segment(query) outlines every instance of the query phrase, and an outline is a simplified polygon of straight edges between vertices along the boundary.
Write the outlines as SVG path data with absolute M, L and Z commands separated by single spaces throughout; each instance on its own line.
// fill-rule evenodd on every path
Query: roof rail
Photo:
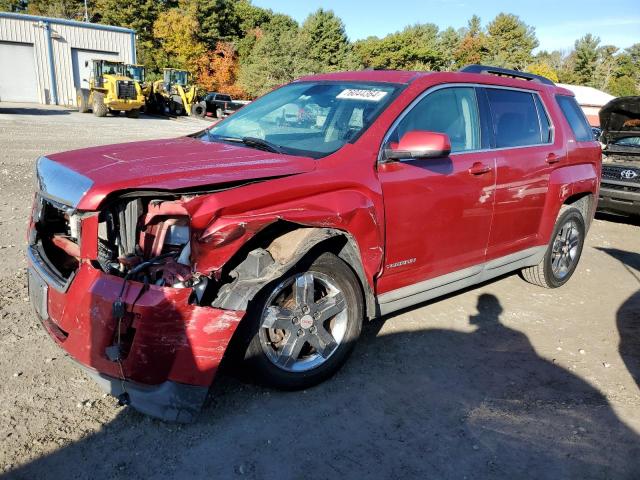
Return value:
M 464 66 L 459 72 L 497 75 L 498 76 L 509 77 L 531 81 L 548 85 L 556 85 L 553 81 L 543 76 L 520 71 L 497 67 L 475 64 Z

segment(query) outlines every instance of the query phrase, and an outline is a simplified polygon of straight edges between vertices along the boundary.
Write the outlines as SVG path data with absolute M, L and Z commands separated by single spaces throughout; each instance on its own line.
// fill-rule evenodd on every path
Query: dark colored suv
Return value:
M 598 209 L 602 211 L 618 214 L 640 216 L 640 96 L 616 98 L 603 107 L 600 113 L 600 119 L 602 130 L 600 139 L 604 145 L 603 152 L 602 179 Z
M 189 421 L 198 411 L 223 359 L 245 363 L 258 381 L 284 389 L 307 388 L 329 377 L 343 364 L 359 336 L 363 321 L 517 270 L 531 283 L 550 288 L 562 286 L 575 271 L 598 197 L 602 152 L 571 93 L 543 77 L 477 65 L 455 72 L 358 71 L 309 76 L 272 91 L 209 129 L 187 137 L 90 148 L 42 157 L 37 162 L 38 187 L 29 228 L 29 293 L 37 315 L 53 339 L 109 392 L 141 411 L 166 419 Z M 283 121 L 289 111 L 305 111 L 305 121 Z

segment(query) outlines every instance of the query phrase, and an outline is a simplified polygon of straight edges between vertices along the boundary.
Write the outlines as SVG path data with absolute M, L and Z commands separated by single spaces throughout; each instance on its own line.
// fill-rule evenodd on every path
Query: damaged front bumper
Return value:
M 145 285 L 139 282 L 127 281 L 122 298 L 127 313 L 119 324 L 112 311 L 113 303 L 118 297 L 125 279 L 99 271 L 88 262 L 82 262 L 71 280 L 65 285 L 61 285 L 51 278 L 46 265 L 31 245 L 28 251 L 29 275 L 29 296 L 39 318 L 54 341 L 89 372 L 94 379 L 108 392 L 117 395 L 127 392 L 131 405 L 139 411 L 162 419 L 176 421 L 191 421 L 202 405 L 236 327 L 244 315 L 242 311 L 223 310 L 191 303 L 192 289 Z M 118 332 L 123 352 L 119 360 L 113 362 L 106 354 L 107 348 L 114 344 Z

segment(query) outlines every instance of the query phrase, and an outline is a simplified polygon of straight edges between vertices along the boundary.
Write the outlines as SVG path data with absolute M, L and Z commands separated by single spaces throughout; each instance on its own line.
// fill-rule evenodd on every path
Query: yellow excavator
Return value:
M 163 70 L 163 79 L 153 83 L 152 90 L 148 100 L 151 110 L 155 112 L 173 116 L 188 115 L 204 118 L 206 115 L 206 104 L 200 97 L 197 86 L 193 82 L 191 74 L 185 70 L 167 68 Z
M 137 118 L 141 109 L 145 104 L 145 99 L 140 84 L 134 79 L 130 77 L 124 63 L 105 60 L 93 59 L 89 83 L 89 88 L 77 88 L 77 105 L 78 111 L 85 113 L 91 110 L 97 117 L 103 117 L 110 113 L 118 114 L 123 110 L 128 117 Z

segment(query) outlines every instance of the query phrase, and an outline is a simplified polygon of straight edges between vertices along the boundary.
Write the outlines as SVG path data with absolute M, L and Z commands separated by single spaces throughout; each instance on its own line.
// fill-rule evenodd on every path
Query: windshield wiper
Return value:
M 254 137 L 243 137 L 241 138 L 216 135 L 212 134 L 208 131 L 207 131 L 209 139 L 236 143 L 241 143 L 249 147 L 252 147 L 280 154 L 284 153 L 280 146 L 277 145 L 266 140 Z
M 247 146 L 259 148 L 272 152 L 277 153 L 283 153 L 281 147 L 275 144 L 263 139 L 252 137 L 243 137 L 240 141 Z

